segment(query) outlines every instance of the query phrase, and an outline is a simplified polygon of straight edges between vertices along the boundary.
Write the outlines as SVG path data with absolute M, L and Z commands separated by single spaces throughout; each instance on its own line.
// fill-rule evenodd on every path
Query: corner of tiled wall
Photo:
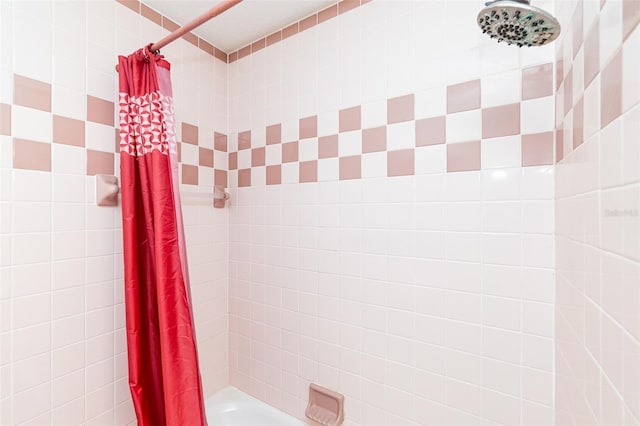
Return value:
M 640 294 L 638 290 L 640 279 L 640 173 L 640 152 L 638 141 L 640 127 L 640 2 L 632 0 L 581 0 L 572 2 L 559 2 L 557 12 L 566 31 L 556 45 L 556 133 L 558 142 L 556 158 L 556 242 L 557 246 L 556 321 L 556 424 L 640 424 L 640 316 Z

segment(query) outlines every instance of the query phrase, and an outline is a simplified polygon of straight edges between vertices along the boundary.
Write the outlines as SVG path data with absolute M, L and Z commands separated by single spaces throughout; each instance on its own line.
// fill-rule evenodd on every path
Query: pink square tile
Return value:
M 299 183 L 310 182 L 317 182 L 318 178 L 318 174 L 317 159 L 312 161 L 300 162 L 299 167 Z
M 11 135 L 11 105 L 7 104 L 0 103 L 0 135 Z
M 198 47 L 198 36 L 192 33 L 193 32 L 190 32 L 186 33 L 181 37 L 193 45 L 197 47 Z
M 563 81 L 564 76 L 563 74 L 564 66 L 564 62 L 562 58 L 562 56 L 556 58 L 556 70 L 555 74 L 556 82 L 556 91 L 558 91 Z M 560 48 L 558 52 L 561 56 L 562 54 L 562 48 Z
M 214 46 L 214 56 L 221 61 L 225 63 L 227 63 L 229 62 L 229 58 L 227 54 L 223 51 L 219 49 Z
M 576 104 L 573 110 L 573 148 L 574 150 L 583 143 L 584 117 L 583 98 L 582 96 Z
M 560 162 L 563 158 L 564 154 L 563 150 L 564 140 L 564 133 L 563 129 L 556 129 L 556 143 L 555 147 L 556 151 L 556 156 L 555 161 L 556 163 Z
M 242 170 L 238 170 L 238 187 L 247 187 L 251 186 L 251 169 L 240 169 Z
M 401 176 L 414 175 L 415 171 L 415 149 L 407 149 L 405 150 L 391 151 L 387 152 L 387 176 L 391 177 L 394 176 Z
M 547 63 L 526 68 L 522 70 L 522 99 L 525 100 L 549 96 L 553 94 L 553 63 Z
M 276 185 L 281 183 L 281 165 L 272 165 L 266 167 L 266 184 L 269 185 Z
M 83 121 L 55 115 L 53 117 L 53 142 L 63 144 L 81 147 L 85 147 L 85 122 Z
M 553 165 L 553 132 L 544 132 L 546 133 L 531 134 L 522 136 L 522 167 L 544 165 Z
M 89 148 L 86 152 L 86 165 L 87 169 L 86 173 L 90 176 L 98 174 L 114 175 L 114 153 L 91 150 Z M 196 181 L 197 179 L 197 166 L 196 168 Z
M 252 167 L 263 166 L 265 165 L 265 147 L 259 147 L 261 148 L 256 148 L 252 149 L 251 156 L 251 165 Z
M 465 111 L 479 109 L 481 104 L 481 84 L 479 79 L 450 86 L 447 87 L 447 113 L 452 113 Z
M 228 169 L 231 170 L 236 170 L 238 166 L 238 162 L 237 157 L 238 159 L 238 153 L 236 152 L 231 152 L 233 153 L 229 153 L 228 162 Z
M 596 18 L 586 37 L 584 45 L 584 88 L 588 87 L 598 73 L 600 65 L 599 50 L 600 33 L 599 26 L 599 19 Z
M 251 131 L 245 131 L 243 132 L 239 132 L 238 135 L 238 150 L 250 149 L 251 147 Z
M 182 183 L 190 185 L 198 185 L 198 167 L 192 165 L 182 164 Z
M 182 122 L 182 142 L 194 145 L 198 145 L 199 143 L 198 127 L 194 125 L 188 123 Z
M 609 64 L 603 70 L 601 76 L 601 126 L 603 128 L 622 113 L 622 49 L 619 49 L 617 53 Z
M 411 94 L 390 99 L 387 100 L 387 123 L 389 124 L 413 120 L 415 115 L 415 96 Z
M 359 5 L 360 7 L 360 0 L 341 0 L 338 4 L 338 8 L 339 14 L 341 14 L 358 7 Z
M 517 103 L 489 108 L 484 108 L 482 111 L 482 137 L 487 138 L 498 137 L 502 136 L 515 135 L 520 133 L 520 104 Z
M 140 1 L 138 0 L 117 0 L 117 2 L 125 6 L 133 11 L 137 14 L 141 13 L 140 12 Z
M 361 128 L 361 109 L 362 108 L 359 106 L 348 108 L 339 111 L 339 132 L 345 132 L 349 131 L 358 130 Z
M 175 31 L 180 28 L 180 26 L 165 16 L 163 16 L 162 19 L 162 25 L 163 27 L 171 32 Z
M 209 167 L 213 168 L 214 166 L 214 151 L 210 149 L 201 147 L 199 147 L 199 165 L 205 167 Z
M 415 134 L 416 146 L 424 146 L 440 144 L 444 144 L 446 140 L 446 116 L 441 116 L 439 117 L 427 118 L 415 121 Z
M 282 163 L 297 162 L 298 160 L 298 141 L 293 141 L 295 142 L 290 142 L 282 144 Z
M 309 117 L 303 118 L 299 120 L 299 138 L 301 139 L 312 138 L 317 137 L 317 116 L 313 116 Z
M 572 22 L 572 27 L 573 57 L 574 59 L 579 50 L 582 45 L 583 39 L 583 2 L 579 1 L 575 8 L 573 17 Z
M 573 106 L 573 69 L 571 68 L 568 72 L 567 76 L 565 77 L 564 84 L 564 113 L 563 117 L 566 116 Z
M 51 85 L 43 82 L 18 75 L 14 75 L 14 104 L 47 112 L 51 112 Z
M 336 16 L 337 16 L 337 4 L 328 7 L 318 12 L 318 23 L 321 23 Z
M 386 149 L 386 126 L 376 127 L 377 128 L 364 129 L 362 133 L 362 153 L 367 153 L 385 151 Z
M 447 172 L 473 171 L 480 170 L 481 164 L 481 146 L 480 141 L 473 141 L 469 142 L 447 144 Z
M 640 22 L 640 1 L 636 0 L 623 0 L 623 41 L 627 38 Z
M 266 127 L 266 144 L 268 145 L 277 144 L 281 143 L 281 124 L 275 124 Z
M 228 62 L 231 63 L 232 63 L 238 60 L 238 53 L 237 51 L 229 54 L 228 58 Z
M 109 126 L 114 126 L 114 103 L 103 99 L 87 95 L 87 120 L 93 122 L 100 123 Z
M 331 158 L 338 157 L 338 135 L 331 135 L 329 136 L 324 136 L 319 138 L 318 145 L 318 159 Z
M 216 169 L 215 171 L 214 169 L 214 185 L 219 185 L 224 187 L 228 187 L 228 172 L 225 170 L 220 170 Z
M 44 171 L 51 172 L 51 145 L 47 143 L 43 143 L 15 138 L 13 140 L 13 153 L 14 157 L 13 162 L 13 167 L 17 169 L 23 169 Z
M 216 132 L 214 132 L 214 149 L 218 151 L 220 151 L 227 152 L 228 148 L 228 144 L 227 135 Z
M 355 156 L 341 157 L 339 160 L 339 180 L 361 179 L 361 158 L 360 154 Z

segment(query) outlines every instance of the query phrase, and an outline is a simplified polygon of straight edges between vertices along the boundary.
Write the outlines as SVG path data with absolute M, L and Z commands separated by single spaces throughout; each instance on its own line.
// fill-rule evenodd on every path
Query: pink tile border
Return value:
M 526 68 L 522 70 L 522 100 L 526 100 L 531 99 L 549 96 L 553 95 L 553 63 L 547 63 Z
M 181 142 L 182 142 L 194 145 L 199 145 L 199 131 L 197 126 L 184 122 L 181 124 L 182 134 Z
M 272 165 L 266 167 L 266 185 L 276 185 L 281 184 L 281 165 Z
M 182 183 L 190 185 L 198 185 L 198 167 L 196 166 L 186 164 L 182 164 Z
M 564 157 L 564 151 L 563 147 L 564 143 L 564 133 L 563 129 L 556 129 L 556 133 L 555 152 L 556 154 L 555 159 L 555 163 L 557 163 L 561 161 Z
M 13 138 L 13 168 L 51 172 L 51 144 L 38 142 L 15 138 Z
M 57 115 L 53 115 L 53 142 L 80 147 L 85 147 L 85 122 L 80 120 L 73 119 Z
M 95 122 L 109 126 L 114 126 L 115 107 L 113 102 L 89 95 L 87 95 L 87 121 Z
M 11 136 L 11 105 L 7 104 L 0 103 L 0 135 L 4 135 Z
M 241 187 L 247 187 L 251 186 L 251 169 L 240 169 L 242 170 L 238 170 L 238 186 Z
M 387 147 L 387 130 L 386 126 L 381 126 L 376 128 L 364 129 L 362 132 L 362 153 L 368 153 L 386 151 Z
M 447 172 L 476 171 L 481 169 L 481 145 L 480 141 L 472 141 L 468 142 L 447 144 Z
M 281 124 L 275 124 L 266 127 L 266 145 L 280 144 L 282 140 L 281 137 Z
M 424 146 L 442 144 L 446 143 L 446 116 L 442 116 L 436 117 L 422 119 L 415 122 L 415 136 L 416 146 Z
M 574 107 L 573 112 L 573 149 L 575 149 L 584 142 L 584 111 L 583 104 L 584 106 L 583 98 L 581 98 Z
M 447 112 L 448 114 L 470 110 L 479 109 L 481 104 L 481 84 L 479 79 L 452 85 L 447 87 Z
M 253 167 L 264 166 L 265 164 L 265 147 L 261 147 L 259 148 L 255 148 L 251 150 L 251 166 Z
M 214 184 L 216 185 L 220 185 L 224 187 L 228 187 L 228 172 L 225 170 L 214 169 Z
M 392 98 L 387 100 L 387 123 L 390 124 L 414 120 L 415 113 L 415 98 L 414 94 L 410 94 L 403 96 Z
M 553 165 L 553 132 L 546 132 L 544 133 L 522 135 L 522 147 L 521 151 L 523 167 L 545 165 Z
M 626 40 L 627 38 L 640 23 L 640 1 L 636 0 L 623 0 L 623 40 Z
M 358 130 L 361 128 L 361 107 L 359 106 L 343 109 L 339 111 L 339 132 L 344 132 Z
M 238 150 L 243 150 L 252 148 L 251 147 L 251 131 L 246 131 L 238 133 Z
M 482 137 L 487 138 L 498 137 L 502 136 L 515 135 L 520 133 L 520 103 L 517 103 L 489 108 L 484 108 L 482 111 Z
M 282 163 L 298 162 L 298 141 L 293 141 L 295 142 L 290 142 L 282 144 Z
M 299 183 L 318 182 L 318 163 L 316 159 L 312 161 L 308 161 L 300 162 L 299 167 Z
M 14 104 L 47 112 L 51 112 L 51 84 L 14 74 L 14 90 L 13 94 Z
M 230 152 L 228 158 L 228 170 L 236 170 L 238 167 L 238 159 L 237 161 L 238 153 L 236 152 Z
M 98 174 L 114 175 L 114 154 L 112 153 L 86 149 L 86 174 L 90 176 Z
M 208 167 L 214 168 L 214 151 L 211 149 L 200 147 L 199 148 L 199 166 Z
M 587 88 L 594 79 L 600 70 L 600 58 L 599 54 L 600 46 L 600 38 L 599 17 L 597 17 L 587 35 L 584 44 L 584 88 Z
M 612 121 L 622 114 L 622 49 L 619 49 L 617 53 L 611 61 L 603 70 L 601 74 L 601 127 L 604 128 Z
M 318 143 L 318 158 L 321 159 L 338 157 L 338 141 L 339 139 L 337 134 L 333 135 L 320 137 Z
M 228 142 L 227 135 L 216 132 L 214 132 L 214 149 L 220 151 L 227 152 L 228 150 Z
M 340 157 L 339 162 L 339 179 L 342 180 L 361 179 L 361 155 L 354 156 Z
M 317 137 L 318 132 L 317 121 L 317 116 L 312 116 L 299 119 L 299 139 L 312 138 Z
M 415 173 L 415 149 L 404 149 L 406 150 L 391 151 L 387 152 L 387 177 L 414 175 Z

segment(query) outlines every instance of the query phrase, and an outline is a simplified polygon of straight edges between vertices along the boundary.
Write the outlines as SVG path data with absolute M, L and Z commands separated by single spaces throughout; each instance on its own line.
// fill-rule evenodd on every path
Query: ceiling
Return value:
M 334 3 L 336 0 L 245 0 L 192 31 L 218 48 L 228 53 L 236 50 L 277 30 L 301 19 Z M 181 25 L 185 24 L 213 7 L 218 2 L 214 0 L 142 0 L 142 2 Z

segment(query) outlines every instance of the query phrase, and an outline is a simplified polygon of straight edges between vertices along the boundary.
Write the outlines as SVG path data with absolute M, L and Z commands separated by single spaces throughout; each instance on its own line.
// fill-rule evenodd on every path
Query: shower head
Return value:
M 559 36 L 561 28 L 558 21 L 546 11 L 530 5 L 528 0 L 496 0 L 485 4 L 485 8 L 478 14 L 477 22 L 482 31 L 499 42 L 505 42 L 509 44 L 515 44 L 520 47 L 527 46 L 541 46 L 554 40 Z

